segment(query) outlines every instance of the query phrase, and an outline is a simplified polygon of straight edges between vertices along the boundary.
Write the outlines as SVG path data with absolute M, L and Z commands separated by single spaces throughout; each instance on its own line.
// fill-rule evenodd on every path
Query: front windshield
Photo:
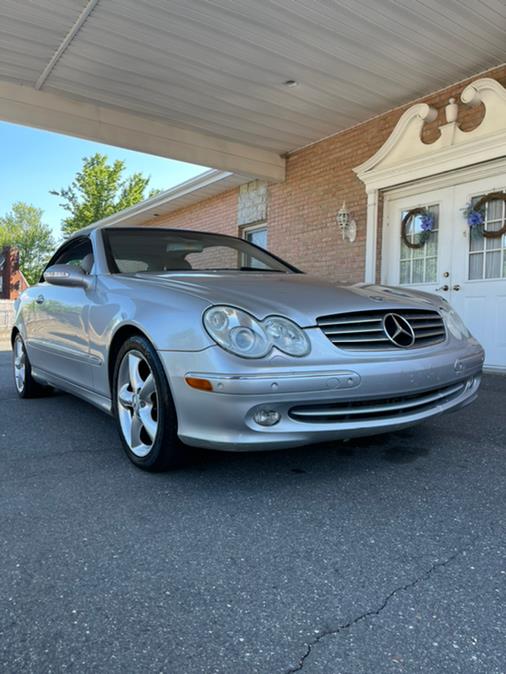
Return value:
M 160 229 L 134 228 L 110 228 L 103 231 L 110 270 L 114 273 L 161 272 L 209 272 L 230 271 L 291 273 L 297 270 L 261 249 L 241 239 L 216 234 Z

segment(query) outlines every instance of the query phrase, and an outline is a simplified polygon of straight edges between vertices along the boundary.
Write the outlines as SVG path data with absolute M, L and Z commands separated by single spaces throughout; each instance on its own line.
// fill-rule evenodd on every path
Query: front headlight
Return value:
M 222 306 L 216 306 L 207 309 L 203 316 L 204 326 L 211 337 L 221 346 L 225 349 L 240 356 L 250 358 L 257 358 L 265 356 L 271 350 L 271 345 L 264 330 L 259 321 L 247 313 L 232 307 Z
M 471 334 L 461 318 L 456 311 L 449 307 L 441 307 L 442 314 L 448 329 L 453 336 L 458 339 L 464 339 L 470 337 Z
M 291 321 L 285 318 L 273 316 L 265 319 L 262 324 L 273 345 L 282 351 L 290 355 L 297 356 L 304 356 L 309 352 L 310 348 L 309 340 L 301 328 Z
M 270 316 L 261 322 L 246 312 L 232 307 L 224 306 L 214 306 L 205 311 L 203 318 L 205 328 L 214 341 L 228 351 L 245 358 L 261 358 L 268 354 L 273 347 L 293 356 L 303 356 L 310 352 L 310 343 L 302 329 L 290 320 L 282 317 Z

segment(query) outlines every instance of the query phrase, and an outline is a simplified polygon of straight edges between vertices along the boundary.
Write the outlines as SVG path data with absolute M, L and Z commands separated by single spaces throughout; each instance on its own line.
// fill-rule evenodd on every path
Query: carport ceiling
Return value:
M 0 0 L 0 79 L 37 90 L 122 111 L 204 135 L 215 143 L 231 142 L 267 151 L 261 158 L 287 153 L 450 83 L 505 61 L 506 5 L 503 0 L 256 0 L 63 0 Z M 3 89 L 16 99 L 16 88 Z M 298 83 L 292 87 L 283 84 L 291 79 Z

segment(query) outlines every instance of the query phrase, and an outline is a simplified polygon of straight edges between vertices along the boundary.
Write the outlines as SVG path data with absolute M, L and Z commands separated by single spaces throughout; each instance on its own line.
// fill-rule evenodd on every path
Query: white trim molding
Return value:
M 436 120 L 437 110 L 424 103 L 414 104 L 403 113 L 390 136 L 380 149 L 368 160 L 353 170 L 365 185 L 368 197 L 367 210 L 367 230 L 365 272 L 365 281 L 374 283 L 376 278 L 376 250 L 378 219 L 378 192 L 382 190 L 493 160 L 506 156 L 506 89 L 496 80 L 489 78 L 479 78 L 463 89 L 460 99 L 464 105 L 475 106 L 483 104 L 485 110 L 483 119 L 479 125 L 470 131 L 463 131 L 456 120 L 455 103 L 452 99 L 447 108 L 447 122 L 439 127 L 440 135 L 433 143 L 426 143 L 421 139 L 424 123 Z
M 365 282 L 375 283 L 376 271 L 377 243 L 377 235 L 378 231 L 377 222 L 379 191 L 378 189 L 373 188 L 367 190 L 367 214 L 366 237 L 365 264 Z

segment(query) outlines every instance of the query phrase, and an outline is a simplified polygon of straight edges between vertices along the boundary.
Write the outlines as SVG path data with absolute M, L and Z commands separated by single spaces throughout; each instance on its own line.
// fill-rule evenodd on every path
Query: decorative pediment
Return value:
M 415 104 L 403 113 L 390 136 L 380 149 L 368 160 L 353 170 L 366 185 L 367 189 L 380 189 L 497 158 L 506 156 L 506 89 L 496 80 L 489 78 L 481 78 L 468 85 L 463 91 L 460 98 L 463 105 L 470 106 L 484 105 L 485 111 L 483 119 L 477 127 L 469 131 L 463 131 L 457 123 L 458 105 L 452 98 L 446 107 L 446 123 L 439 127 L 440 135 L 433 143 L 425 143 L 422 139 L 423 124 L 436 120 L 437 110 L 424 103 Z

